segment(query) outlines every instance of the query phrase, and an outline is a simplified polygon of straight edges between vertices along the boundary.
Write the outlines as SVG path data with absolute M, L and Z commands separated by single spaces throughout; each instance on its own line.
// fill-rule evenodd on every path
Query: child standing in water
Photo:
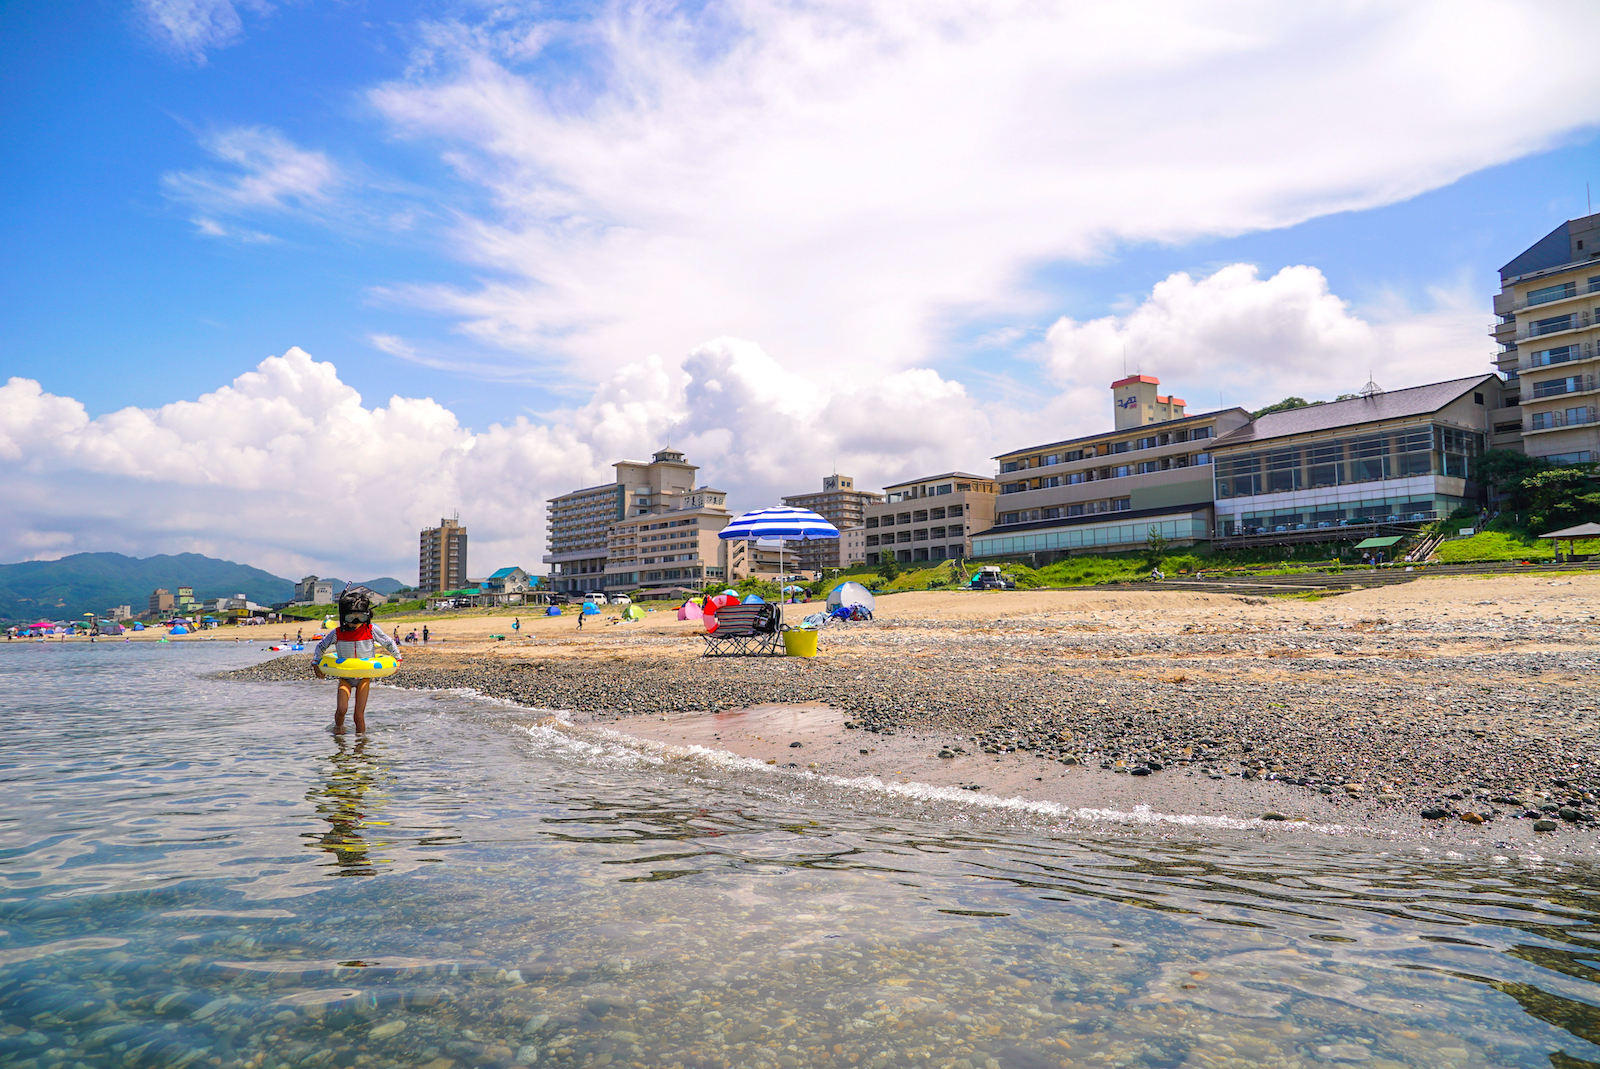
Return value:
M 343 660 L 353 657 L 370 660 L 374 657 L 376 644 L 382 644 L 395 658 L 397 662 L 401 659 L 398 645 L 372 619 L 370 594 L 363 588 L 348 588 L 341 594 L 338 604 L 339 626 L 326 635 L 311 653 L 316 678 L 327 678 L 318 662 L 326 648 L 336 644 L 336 659 Z M 365 711 L 371 680 L 367 678 L 339 678 L 334 719 L 334 733 L 342 733 L 353 690 L 355 699 L 353 722 L 355 731 L 365 733 Z

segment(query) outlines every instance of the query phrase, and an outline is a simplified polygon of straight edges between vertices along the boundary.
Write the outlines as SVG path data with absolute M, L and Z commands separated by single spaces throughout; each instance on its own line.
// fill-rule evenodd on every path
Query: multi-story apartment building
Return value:
M 175 610 L 181 614 L 196 610 L 199 604 L 194 594 L 193 586 L 179 586 L 175 596 Z
M 1481 375 L 1394 391 L 1369 391 L 1356 398 L 1266 414 L 1217 440 L 1212 447 L 1218 538 L 1307 532 L 1301 538 L 1338 537 L 1337 528 L 1354 525 L 1419 523 L 1448 515 L 1454 509 L 1479 503 L 1478 487 L 1471 481 L 1473 459 L 1484 451 L 1503 385 L 1496 375 Z
M 1502 289 L 1493 302 L 1498 319 L 1490 332 L 1501 347 L 1495 363 L 1508 382 L 1504 406 L 1494 413 L 1491 446 L 1516 448 L 1518 436 L 1526 453 L 1556 462 L 1600 461 L 1600 422 L 1596 399 L 1600 396 L 1600 240 L 1600 213 L 1565 222 L 1500 269 Z
M 1113 383 L 1114 430 L 1013 451 L 997 456 L 999 488 L 993 528 L 981 528 L 973 541 L 974 557 L 1033 555 L 1040 561 L 1075 550 L 1126 551 L 1145 546 L 1153 529 L 1173 545 L 1190 545 L 1210 538 L 1213 521 L 1212 505 L 1211 450 L 1214 440 L 1249 423 L 1249 414 L 1239 407 L 1188 416 L 1183 399 L 1158 395 L 1159 378 L 1136 374 Z
M 460 589 L 467 584 L 468 556 L 468 529 L 459 523 L 459 514 L 441 520 L 439 526 L 423 530 L 419 537 L 419 572 L 418 591 L 424 594 Z
M 868 562 L 866 546 L 866 531 L 864 526 L 841 528 L 841 567 L 847 567 Z
M 846 527 L 863 528 L 866 508 L 883 500 L 883 495 L 855 489 L 852 477 L 834 474 L 824 477 L 821 492 L 782 497 L 783 505 L 808 509 L 821 515 L 842 532 Z M 790 543 L 788 548 L 800 570 L 815 572 L 844 566 L 842 540 L 818 539 Z
M 863 523 L 865 555 L 868 561 L 876 560 L 882 552 L 891 551 L 899 562 L 906 563 L 964 558 L 972 555 L 971 534 L 993 526 L 997 484 L 988 477 L 962 472 L 951 472 L 885 486 L 884 501 L 866 506 Z
M 725 506 L 726 494 L 713 488 L 698 488 L 664 502 L 665 510 L 616 521 L 610 525 L 606 547 L 607 556 L 602 582 L 605 593 L 662 590 L 677 588 L 694 589 L 727 579 L 727 545 L 717 535 L 733 518 Z
M 158 588 L 151 593 L 148 599 L 148 605 L 147 614 L 153 616 L 158 616 L 170 613 L 174 610 L 174 598 L 168 589 Z
M 623 460 L 614 464 L 615 482 L 573 491 L 550 500 L 547 506 L 547 544 L 543 562 L 550 566 L 551 589 L 558 594 L 579 594 L 602 589 L 607 568 L 610 527 L 619 520 L 661 514 L 678 509 L 677 499 L 693 491 L 697 466 L 686 463 L 683 454 L 667 448 L 654 453 L 650 462 Z

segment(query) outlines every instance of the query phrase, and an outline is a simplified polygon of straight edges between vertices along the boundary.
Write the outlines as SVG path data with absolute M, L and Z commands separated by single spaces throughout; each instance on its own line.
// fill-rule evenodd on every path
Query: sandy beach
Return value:
M 1332 824 L 1492 843 L 1535 837 L 1551 842 L 1594 842 L 1600 707 L 1592 684 L 1600 658 L 1597 575 L 1431 579 L 1311 601 L 1152 591 L 923 592 L 884 596 L 873 623 L 828 627 L 817 658 L 701 658 L 700 624 L 661 610 L 636 623 L 539 616 L 470 617 L 428 623 L 433 643 L 410 648 L 392 686 L 472 689 L 534 708 L 558 711 L 574 730 L 618 731 L 658 745 L 707 747 L 817 774 L 915 782 L 1074 807 L 1145 805 L 1175 812 Z M 239 674 L 248 678 L 306 678 L 310 662 L 302 655 L 275 659 Z

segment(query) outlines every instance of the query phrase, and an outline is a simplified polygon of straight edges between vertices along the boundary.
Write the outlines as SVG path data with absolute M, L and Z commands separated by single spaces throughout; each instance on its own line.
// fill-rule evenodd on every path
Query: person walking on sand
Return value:
M 520 632 L 520 617 L 515 617 L 513 624 L 513 632 Z
M 427 644 L 429 641 L 429 628 L 425 624 L 422 630 L 422 640 L 423 644 Z
M 362 588 L 351 588 L 341 594 L 338 606 L 339 617 L 338 626 L 325 635 L 312 652 L 313 671 L 318 679 L 327 678 L 318 661 L 329 645 L 335 645 L 338 661 L 353 658 L 372 660 L 376 655 L 376 645 L 382 644 L 399 661 L 401 656 L 398 644 L 372 621 L 370 595 Z M 370 678 L 341 678 L 338 682 L 334 720 L 334 734 L 343 734 L 345 718 L 354 692 L 353 726 L 357 733 L 365 733 L 366 727 L 364 715 L 371 684 Z
M 578 616 L 577 629 L 582 631 L 584 624 L 584 620 L 585 614 L 581 607 Z

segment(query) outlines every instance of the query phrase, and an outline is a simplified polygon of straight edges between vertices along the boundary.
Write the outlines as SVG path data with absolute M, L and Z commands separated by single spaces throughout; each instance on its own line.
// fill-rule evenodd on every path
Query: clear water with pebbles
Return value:
M 1580 1066 L 1600 1064 L 1600 872 L 1526 857 L 1457 857 L 1300 832 L 1051 823 L 950 798 L 898 798 L 818 781 L 797 770 L 660 754 L 538 724 L 538 714 L 466 695 L 375 690 L 367 738 L 335 740 L 327 731 L 330 687 L 215 682 L 208 674 L 265 656 L 252 648 L 219 645 L 0 646 L 0 1067 L 558 1066 Z

